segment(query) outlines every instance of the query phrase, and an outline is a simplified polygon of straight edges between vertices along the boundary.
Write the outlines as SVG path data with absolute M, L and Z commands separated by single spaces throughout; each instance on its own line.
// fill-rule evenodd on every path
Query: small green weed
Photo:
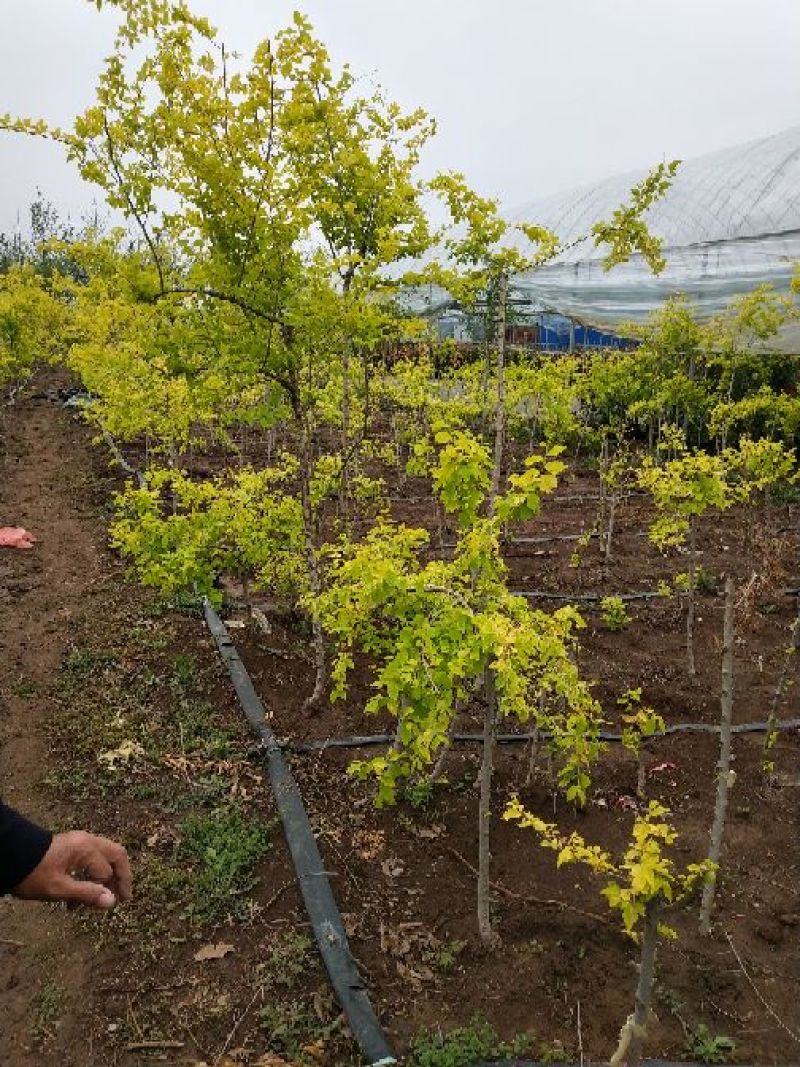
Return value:
M 686 1054 L 693 1057 L 706 1064 L 718 1064 L 725 1063 L 734 1052 L 736 1047 L 735 1041 L 726 1035 L 714 1034 L 704 1023 L 698 1023 L 696 1027 L 688 1034 L 684 1048 Z
M 270 1050 L 290 1056 L 295 1063 L 311 1063 L 313 1058 L 304 1055 L 306 1049 L 313 1045 L 324 1046 L 340 1026 L 339 1017 L 332 1024 L 322 1024 L 316 1012 L 300 1000 L 271 1002 L 260 1011 L 260 1023 L 267 1036 L 267 1042 Z
M 433 958 L 434 965 L 444 974 L 450 973 L 455 968 L 459 957 L 467 946 L 467 941 L 453 939 L 445 941 L 438 947 Z
M 306 934 L 287 931 L 276 938 L 271 947 L 267 959 L 260 970 L 266 986 L 291 988 L 308 970 L 311 962 L 312 941 Z
M 36 685 L 31 681 L 21 677 L 17 682 L 12 685 L 12 692 L 15 697 L 22 699 L 29 699 L 38 695 L 38 690 Z
M 32 1013 L 31 1034 L 35 1041 L 43 1041 L 52 1034 L 54 1027 L 63 1011 L 63 989 L 55 982 L 49 979 L 40 989 L 32 1002 Z
M 529 1034 L 521 1035 L 510 1042 L 503 1042 L 490 1023 L 476 1015 L 467 1026 L 454 1029 L 446 1033 L 421 1031 L 413 1041 L 407 1062 L 408 1067 L 471 1067 L 479 1059 L 489 1060 L 523 1055 L 533 1050 L 533 1037 Z
M 193 889 L 194 900 L 188 911 L 196 918 L 202 920 L 219 920 L 228 915 L 241 918 L 246 914 L 243 898 L 258 882 L 254 869 L 267 850 L 268 838 L 267 830 L 262 824 L 247 818 L 236 807 L 219 808 L 208 815 L 192 815 L 181 824 L 182 840 L 179 850 L 179 857 L 187 861 L 194 868 Z
M 407 783 L 403 790 L 403 797 L 415 811 L 428 811 L 434 799 L 435 783 L 429 776 Z
M 701 594 L 716 595 L 719 591 L 719 577 L 701 566 L 698 566 L 696 571 L 695 580 L 697 589 Z
M 622 631 L 632 620 L 620 596 L 606 596 L 600 600 L 601 617 L 605 626 L 613 632 Z
M 198 670 L 198 666 L 196 658 L 192 654 L 179 653 L 174 657 L 173 664 L 173 680 L 175 685 L 180 689 L 189 689 L 197 678 Z

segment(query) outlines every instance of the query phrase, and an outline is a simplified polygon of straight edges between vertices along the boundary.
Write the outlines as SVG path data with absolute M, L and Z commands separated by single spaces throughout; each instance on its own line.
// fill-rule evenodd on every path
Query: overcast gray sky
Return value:
M 247 53 L 255 42 L 285 24 L 296 7 L 308 14 L 336 60 L 349 61 L 357 73 L 375 76 L 403 106 L 425 106 L 439 121 L 439 134 L 426 156 L 425 169 L 460 168 L 480 191 L 498 196 L 509 208 L 544 194 L 675 157 L 686 158 L 800 124 L 800 0 L 344 0 L 194 0 L 193 8 L 213 19 L 232 48 Z M 0 110 L 42 117 L 64 124 L 93 99 L 93 84 L 112 39 L 115 16 L 83 0 L 0 0 Z M 57 148 L 0 133 L 0 229 L 8 229 L 26 209 L 38 185 L 60 210 L 78 213 L 92 203 L 93 191 L 80 183 Z

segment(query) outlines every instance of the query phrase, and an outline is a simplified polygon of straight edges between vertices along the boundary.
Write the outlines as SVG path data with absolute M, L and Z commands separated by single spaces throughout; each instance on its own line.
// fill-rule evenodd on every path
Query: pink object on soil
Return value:
M 0 527 L 0 547 L 4 547 L 20 549 L 32 549 L 37 539 L 34 536 L 23 528 L 15 527 Z

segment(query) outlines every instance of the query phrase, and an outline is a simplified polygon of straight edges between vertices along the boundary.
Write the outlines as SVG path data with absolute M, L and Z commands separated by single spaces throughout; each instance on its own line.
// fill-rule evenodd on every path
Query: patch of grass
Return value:
M 215 724 L 215 708 L 206 702 L 181 700 L 175 710 L 170 742 L 174 748 L 179 745 L 188 753 L 196 753 L 207 759 L 225 759 L 231 755 L 235 747 L 234 738 L 227 730 Z
M 190 689 L 197 678 L 199 668 L 195 656 L 184 653 L 179 653 L 175 655 L 173 662 L 173 681 L 175 686 L 180 689 Z
M 186 787 L 170 790 L 166 796 L 162 784 L 159 788 L 159 808 L 165 814 L 181 814 L 187 812 L 196 812 L 200 808 L 217 808 L 224 807 L 230 795 L 231 779 L 221 774 L 201 774 L 191 778 L 191 788 Z
M 12 695 L 21 699 L 30 699 L 38 695 L 38 688 L 32 681 L 21 678 L 11 686 Z
M 268 1046 L 271 1051 L 288 1055 L 294 1058 L 299 1056 L 303 1049 L 318 1039 L 319 1021 L 310 1009 L 300 1000 L 290 1000 L 268 1004 L 259 1012 L 260 1023 L 265 1032 Z
M 42 780 L 45 787 L 51 790 L 60 798 L 74 802 L 87 799 L 92 795 L 98 795 L 98 782 L 96 774 L 81 767 L 63 766 L 46 775 Z
M 82 678 L 99 670 L 115 662 L 115 656 L 113 652 L 105 650 L 75 649 L 64 657 L 61 666 L 62 674 L 74 679 Z
M 55 1026 L 63 1010 L 64 991 L 54 980 L 47 980 L 33 999 L 32 1006 L 31 1036 L 37 1041 L 43 1041 L 52 1035 Z
M 147 611 L 151 618 L 159 618 L 173 613 L 184 615 L 195 616 L 199 614 L 201 609 L 199 599 L 190 593 L 178 593 L 173 598 L 156 600 L 151 603 Z
M 180 826 L 182 838 L 178 856 L 189 864 L 193 872 L 191 880 L 193 900 L 187 909 L 195 919 L 213 921 L 227 917 L 244 918 L 247 910 L 243 898 L 259 882 L 254 870 L 268 848 L 268 830 L 262 823 L 247 817 L 235 807 L 218 808 L 209 814 L 189 816 Z
M 471 1067 L 477 1061 L 519 1056 L 531 1052 L 533 1048 L 533 1036 L 529 1034 L 520 1035 L 511 1042 L 502 1041 L 494 1028 L 483 1018 L 476 1016 L 467 1026 L 456 1028 L 446 1033 L 439 1032 L 421 1031 L 412 1043 L 407 1061 L 407 1067 Z
M 334 1063 L 342 1067 L 362 1061 L 353 1054 L 349 1040 L 344 1044 L 343 1018 L 328 989 L 313 994 L 313 998 L 281 1000 L 270 997 L 266 1005 L 259 1013 L 259 1019 L 270 1051 L 290 1057 L 293 1064 L 317 1067 L 321 1063 Z
M 313 945 L 310 937 L 305 934 L 292 931 L 286 931 L 278 936 L 271 945 L 267 959 L 261 967 L 261 976 L 265 984 L 270 987 L 280 987 L 291 988 L 307 972 L 311 964 L 311 956 Z

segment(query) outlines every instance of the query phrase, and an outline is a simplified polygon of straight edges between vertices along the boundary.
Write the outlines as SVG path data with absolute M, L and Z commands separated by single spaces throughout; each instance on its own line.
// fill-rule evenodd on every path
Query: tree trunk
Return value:
M 350 342 L 346 339 L 343 347 L 342 362 L 343 383 L 342 404 L 342 454 L 339 493 L 339 509 L 340 515 L 347 528 L 349 510 L 348 505 L 349 483 L 349 464 L 351 408 Z
M 720 754 L 717 768 L 718 772 L 717 789 L 714 816 L 710 835 L 709 860 L 715 864 L 719 863 L 732 774 L 731 770 L 732 724 L 734 678 L 733 667 L 734 645 L 734 597 L 735 589 L 733 579 L 729 576 L 726 581 L 723 635 L 720 747 Z M 710 933 L 711 914 L 715 897 L 717 878 L 716 873 L 714 879 L 706 883 L 703 890 L 700 914 L 700 931 L 704 936 Z
M 640 746 L 637 753 L 637 784 L 636 788 L 637 798 L 642 801 L 646 799 L 646 769 L 645 758 L 646 750 L 644 744 L 640 742 Z
M 491 925 L 490 904 L 490 829 L 494 748 L 497 711 L 497 698 L 494 673 L 491 666 L 487 666 L 484 680 L 485 706 L 482 762 L 480 775 L 479 828 L 478 922 L 480 937 L 486 947 L 493 947 L 499 940 Z M 505 332 L 508 277 L 503 271 L 497 280 L 495 345 L 496 353 L 496 398 L 494 460 L 488 500 L 488 512 L 492 516 L 500 489 L 504 457 L 505 425 Z
M 499 939 L 492 927 L 490 906 L 491 902 L 490 881 L 491 851 L 490 846 L 492 786 L 496 715 L 496 695 L 494 675 L 491 668 L 487 668 L 485 678 L 485 704 L 482 761 L 480 775 L 479 822 L 478 831 L 479 854 L 477 900 L 479 934 L 484 945 L 488 948 L 494 947 Z
M 352 342 L 350 337 L 345 337 L 342 352 L 342 454 L 342 465 L 340 478 L 339 505 L 340 514 L 343 520 L 347 525 L 348 509 L 349 479 L 349 462 L 351 407 L 351 364 Z M 352 265 L 346 272 L 343 282 L 342 295 L 346 302 L 353 281 L 354 271 Z
M 690 516 L 689 545 L 689 581 L 686 628 L 688 673 L 692 676 L 696 675 L 694 648 L 695 594 L 696 584 L 696 517 Z
M 299 475 L 303 524 L 304 547 L 308 576 L 309 589 L 314 597 L 321 592 L 321 579 L 315 544 L 315 528 L 310 489 L 313 461 L 306 423 L 298 399 L 295 395 L 292 399 L 294 419 L 299 439 L 299 449 L 300 467 Z M 315 679 L 313 691 L 304 703 L 307 708 L 316 709 L 321 702 L 326 682 L 326 661 L 324 637 L 321 626 L 316 618 L 311 619 L 315 669 Z
M 605 546 L 605 563 L 610 564 L 612 556 L 612 541 L 615 525 L 615 519 L 618 497 L 616 493 L 612 493 L 608 502 L 608 516 Z
M 646 1029 L 650 1015 L 650 1007 L 655 980 L 655 965 L 658 937 L 659 905 L 657 901 L 651 901 L 645 914 L 641 940 L 639 976 L 635 997 L 635 1010 L 622 1030 L 620 1046 L 609 1062 L 611 1067 L 620 1067 L 623 1063 L 629 1067 L 640 1067 L 642 1061 Z
M 540 731 L 538 725 L 533 728 L 529 747 L 527 772 L 525 782 L 526 787 L 530 787 L 536 773 L 536 766 L 538 759 L 540 743 Z
M 608 465 L 608 437 L 604 435 L 601 446 L 599 462 L 599 498 L 597 531 L 602 543 L 605 539 L 607 518 L 607 498 L 608 494 L 605 476 Z
M 442 745 L 441 750 L 437 757 L 429 778 L 430 782 L 437 782 L 443 774 L 446 757 L 450 750 L 460 714 L 463 709 L 461 701 L 455 701 L 453 717 L 448 727 L 446 743 Z
M 504 272 L 497 278 L 495 345 L 497 383 L 496 388 L 495 435 L 494 446 L 494 459 L 489 499 L 491 512 L 495 501 L 500 492 L 504 455 L 506 418 L 505 405 L 505 344 L 506 314 L 508 290 L 508 275 Z

